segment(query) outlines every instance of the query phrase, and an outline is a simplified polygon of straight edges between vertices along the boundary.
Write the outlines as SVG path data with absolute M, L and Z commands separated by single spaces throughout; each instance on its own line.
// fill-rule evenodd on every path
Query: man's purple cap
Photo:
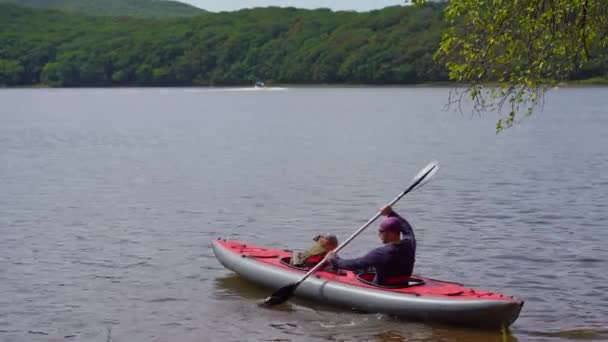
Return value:
M 380 224 L 379 230 L 380 232 L 389 231 L 400 232 L 402 224 L 400 220 L 396 217 L 388 217 L 383 220 Z

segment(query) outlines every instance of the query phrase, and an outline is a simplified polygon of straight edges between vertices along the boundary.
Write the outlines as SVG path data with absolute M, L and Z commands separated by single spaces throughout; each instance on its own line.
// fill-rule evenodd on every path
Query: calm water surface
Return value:
M 474 117 L 441 111 L 449 90 L 421 88 L 297 88 L 274 91 L 189 89 L 0 90 L 0 341 L 505 341 L 608 340 L 608 88 L 560 89 L 549 94 L 543 113 L 498 136 L 494 133 L 496 116 Z M 271 310 L 257 307 L 269 291 L 252 286 L 223 268 L 214 258 L 208 242 L 215 237 L 233 238 L 279 248 L 306 248 L 317 233 L 331 230 L 343 240 L 407 185 L 414 174 L 434 158 L 443 166 L 430 184 L 403 199 L 395 208 L 413 222 L 419 242 L 416 273 L 518 296 L 526 301 L 523 312 L 504 340 L 500 333 L 408 322 L 376 314 L 355 313 L 304 300 Z M 343 256 L 355 256 L 379 244 L 373 227 L 344 250 Z

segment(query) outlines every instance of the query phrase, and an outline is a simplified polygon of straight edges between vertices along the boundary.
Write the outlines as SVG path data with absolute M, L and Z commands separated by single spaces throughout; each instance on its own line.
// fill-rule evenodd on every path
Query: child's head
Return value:
M 335 249 L 338 245 L 338 241 L 336 236 L 332 234 L 321 234 L 315 238 L 319 245 L 327 250 L 331 250 Z

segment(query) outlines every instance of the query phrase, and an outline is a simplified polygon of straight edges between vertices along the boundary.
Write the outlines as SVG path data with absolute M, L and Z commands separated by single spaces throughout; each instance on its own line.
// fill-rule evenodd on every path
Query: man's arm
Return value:
M 359 258 L 349 259 L 341 259 L 332 253 L 331 257 L 329 258 L 329 262 L 335 267 L 341 269 L 352 270 L 368 268 L 378 264 L 382 262 L 382 256 L 376 248 L 364 256 Z

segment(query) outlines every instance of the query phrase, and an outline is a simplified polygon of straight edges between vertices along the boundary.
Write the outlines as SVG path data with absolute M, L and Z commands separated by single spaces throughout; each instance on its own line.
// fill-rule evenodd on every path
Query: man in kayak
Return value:
M 299 252 L 293 253 L 291 260 L 291 264 L 295 266 L 313 266 L 322 260 L 328 252 L 335 249 L 338 245 L 338 241 L 336 236 L 332 234 L 322 234 L 313 238 L 315 244 L 304 252 Z
M 327 256 L 328 261 L 335 267 L 339 269 L 354 270 L 366 269 L 373 267 L 376 274 L 374 279 L 374 283 L 380 285 L 395 285 L 402 284 L 407 282 L 412 273 L 415 260 L 416 241 L 412 227 L 406 220 L 393 211 L 390 206 L 386 206 L 381 210 L 381 214 L 386 217 L 380 224 L 378 231 L 379 237 L 384 245 L 374 249 L 362 257 L 353 259 L 341 259 L 331 250 Z

